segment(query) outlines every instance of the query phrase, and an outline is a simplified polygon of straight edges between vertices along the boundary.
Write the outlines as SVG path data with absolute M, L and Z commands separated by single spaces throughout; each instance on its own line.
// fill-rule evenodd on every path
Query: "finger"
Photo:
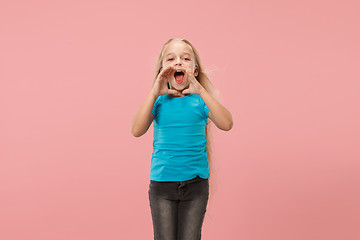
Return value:
M 192 84 L 194 83 L 194 77 L 191 73 L 187 72 L 186 71 L 187 78 L 191 85 Z
M 173 71 L 173 67 L 172 66 L 168 66 L 164 71 L 165 76 L 168 76 L 166 77 L 170 76 L 171 72 Z
M 168 94 L 177 95 L 181 95 L 181 92 L 178 91 L 173 89 L 169 89 L 171 90 L 168 90 Z
M 175 71 L 175 66 L 170 66 L 169 70 L 169 74 L 170 76 L 173 75 L 176 70 Z
M 174 67 L 171 65 L 169 65 L 166 69 L 169 71 L 171 71 Z
M 171 66 L 167 66 L 169 67 L 163 68 L 164 69 L 160 72 L 160 76 L 163 77 L 167 78 L 169 76 L 169 72 L 171 68 Z
M 186 94 L 184 95 L 189 94 L 190 94 L 190 90 L 188 89 L 186 89 L 182 91 L 182 94 Z
M 172 92 L 168 94 L 170 95 L 177 96 L 183 96 L 181 92 L 177 91 L 176 92 Z

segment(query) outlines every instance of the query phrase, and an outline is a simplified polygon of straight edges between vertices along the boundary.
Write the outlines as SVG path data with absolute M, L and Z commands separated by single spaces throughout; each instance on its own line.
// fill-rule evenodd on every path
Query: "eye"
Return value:
M 185 58 L 185 60 L 191 60 L 189 58 Z
M 169 58 L 168 61 L 173 60 L 173 58 Z

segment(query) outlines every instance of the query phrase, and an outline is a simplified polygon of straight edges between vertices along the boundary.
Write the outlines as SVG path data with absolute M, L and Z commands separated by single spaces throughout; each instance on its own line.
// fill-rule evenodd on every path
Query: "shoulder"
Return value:
M 162 102 L 162 98 L 163 99 L 165 95 L 162 95 L 158 96 L 155 102 L 155 104 L 158 104 L 161 100 Z
M 206 104 L 205 103 L 201 96 L 197 94 L 193 94 L 195 99 L 202 105 Z

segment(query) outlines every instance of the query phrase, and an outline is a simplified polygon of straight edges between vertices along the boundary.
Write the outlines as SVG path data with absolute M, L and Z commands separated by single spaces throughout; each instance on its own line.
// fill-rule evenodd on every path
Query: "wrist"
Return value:
M 199 94 L 198 95 L 202 96 L 207 92 L 205 88 L 203 87 L 201 87 L 199 91 Z
M 149 94 L 152 96 L 156 99 L 158 99 L 156 98 L 160 95 L 158 94 L 156 94 L 152 89 Z

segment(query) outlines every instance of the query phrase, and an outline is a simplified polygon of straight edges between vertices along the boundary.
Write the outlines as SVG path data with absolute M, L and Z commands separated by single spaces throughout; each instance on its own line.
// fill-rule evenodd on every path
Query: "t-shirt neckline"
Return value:
M 173 97 L 168 94 L 167 94 L 171 99 L 175 99 L 188 97 L 189 96 L 193 94 L 189 94 L 182 97 Z

